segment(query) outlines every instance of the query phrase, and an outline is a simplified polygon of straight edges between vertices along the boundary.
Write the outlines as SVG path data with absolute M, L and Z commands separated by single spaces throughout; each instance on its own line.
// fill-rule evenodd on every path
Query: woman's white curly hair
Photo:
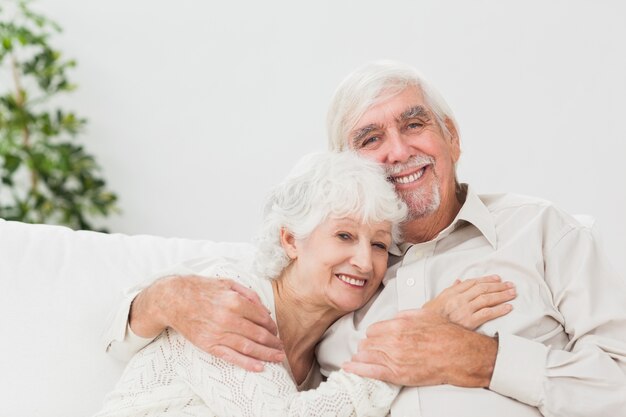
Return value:
M 375 162 L 364 159 L 351 152 L 347 151 L 342 153 L 324 152 L 309 154 L 300 160 L 285 179 L 271 190 L 266 202 L 260 232 L 256 240 L 258 250 L 254 264 L 255 271 L 261 276 L 272 279 L 277 278 L 290 261 L 280 243 L 280 231 L 284 228 L 294 235 L 296 239 L 306 239 L 316 227 L 329 217 L 340 218 L 350 216 L 358 216 L 363 222 L 375 222 L 388 221 L 392 223 L 392 236 L 395 243 L 400 239 L 399 225 L 407 215 L 407 206 L 397 195 L 392 184 L 387 181 L 383 168 Z

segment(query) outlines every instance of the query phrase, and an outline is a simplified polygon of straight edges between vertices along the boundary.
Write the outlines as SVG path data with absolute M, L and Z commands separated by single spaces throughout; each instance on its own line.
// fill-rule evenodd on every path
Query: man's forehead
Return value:
M 367 109 L 359 119 L 351 131 L 353 133 L 360 129 L 367 127 L 381 127 L 390 121 L 396 121 L 406 117 L 424 116 L 428 114 L 428 110 L 421 89 L 416 86 L 410 86 L 401 91 L 392 94 L 388 91 L 384 90 L 374 104 Z

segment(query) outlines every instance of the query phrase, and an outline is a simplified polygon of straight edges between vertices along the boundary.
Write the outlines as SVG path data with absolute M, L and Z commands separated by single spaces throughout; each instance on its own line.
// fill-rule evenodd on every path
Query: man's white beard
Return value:
M 438 209 L 441 201 L 438 182 L 435 177 L 435 181 L 432 185 L 432 189 L 428 190 L 424 188 L 403 192 L 399 192 L 400 197 L 405 201 L 409 209 L 408 221 L 414 220 L 431 214 Z
M 405 202 L 409 208 L 408 221 L 423 217 L 436 211 L 440 207 L 441 198 L 439 188 L 439 180 L 434 173 L 435 162 L 432 157 L 424 155 L 413 155 L 406 163 L 393 165 L 386 167 L 386 172 L 389 177 L 399 174 L 401 172 L 427 164 L 431 164 L 431 168 L 433 171 L 433 179 L 432 189 L 428 190 L 426 187 L 408 191 L 397 191 L 399 195 Z

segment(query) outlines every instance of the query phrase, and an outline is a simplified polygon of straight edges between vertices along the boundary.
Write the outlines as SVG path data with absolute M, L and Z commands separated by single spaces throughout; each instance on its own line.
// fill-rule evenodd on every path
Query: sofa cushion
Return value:
M 189 258 L 204 256 L 252 256 L 253 245 L 242 243 L 218 243 L 209 241 L 75 231 L 60 226 L 34 225 L 0 220 L 0 333 L 3 337 L 0 359 L 0 389 L 3 399 L 0 403 L 0 416 L 23 417 L 90 416 L 100 408 L 104 395 L 113 388 L 125 364 L 117 361 L 106 354 L 101 340 L 109 315 L 121 301 L 122 291 L 169 267 Z

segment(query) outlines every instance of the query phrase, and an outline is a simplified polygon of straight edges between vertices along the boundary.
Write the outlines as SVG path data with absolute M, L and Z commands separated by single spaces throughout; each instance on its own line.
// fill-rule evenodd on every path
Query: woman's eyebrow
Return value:
M 379 230 L 374 234 L 377 236 L 379 235 L 392 236 L 392 233 L 388 230 Z

